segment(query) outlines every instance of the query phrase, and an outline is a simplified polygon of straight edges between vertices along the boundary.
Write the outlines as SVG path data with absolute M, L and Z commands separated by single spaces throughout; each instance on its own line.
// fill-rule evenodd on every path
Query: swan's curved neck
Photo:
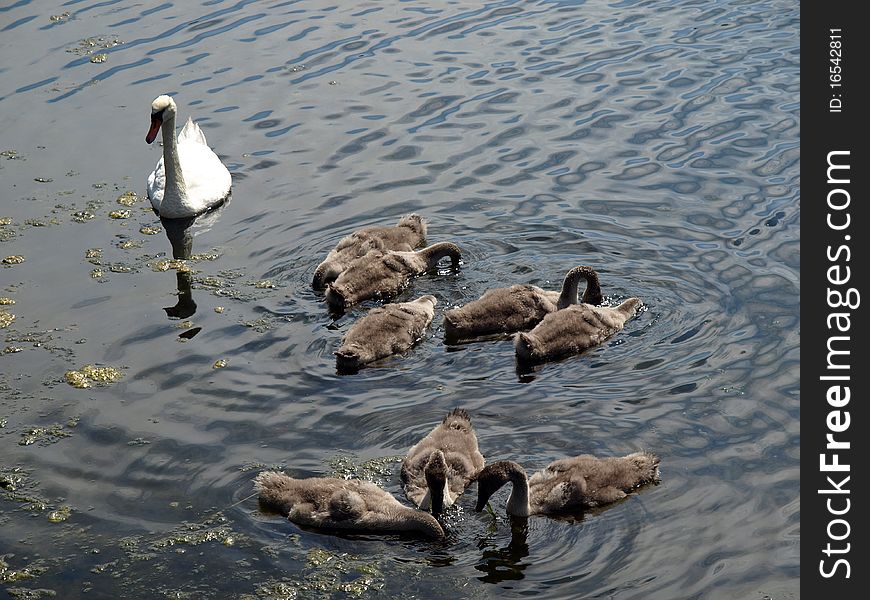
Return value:
M 419 251 L 427 262 L 429 268 L 433 268 L 442 258 L 450 256 L 453 267 L 458 267 L 461 256 L 459 247 L 452 243 L 448 242 L 441 242 L 430 246 Z
M 518 517 L 527 517 L 531 514 L 529 484 L 525 472 L 512 472 L 510 478 L 512 485 L 512 490 L 507 502 L 506 510 L 510 515 Z
M 578 295 L 579 281 L 583 278 L 586 282 L 586 288 L 581 302 L 596 305 L 602 304 L 602 297 L 598 275 L 596 271 L 590 267 L 581 266 L 573 269 L 566 274 L 558 302 L 558 308 L 561 309 L 578 302 Z
M 164 190 L 164 197 L 160 206 L 165 206 L 168 202 L 172 204 L 186 199 L 187 193 L 180 162 L 175 127 L 175 114 L 166 111 L 162 125 L 163 153 L 166 182 Z

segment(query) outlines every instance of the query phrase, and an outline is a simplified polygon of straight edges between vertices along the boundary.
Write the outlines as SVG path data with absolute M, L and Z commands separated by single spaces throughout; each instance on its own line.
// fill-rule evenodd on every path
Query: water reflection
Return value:
M 194 235 L 207 231 L 215 224 L 230 200 L 229 195 L 218 207 L 202 215 L 186 218 L 170 219 L 161 217 L 160 220 L 171 246 L 173 259 L 178 260 L 190 260 L 193 256 L 193 245 Z M 173 306 L 163 308 L 167 316 L 173 319 L 186 319 L 196 314 L 197 306 L 192 295 L 192 282 L 193 274 L 191 270 L 184 268 L 176 270 L 177 303 Z M 202 330 L 201 326 L 186 331 L 179 336 L 189 340 Z
M 478 544 L 478 548 L 482 550 L 481 560 L 474 568 L 484 573 L 478 580 L 488 583 L 497 583 L 524 579 L 524 571 L 531 562 L 522 560 L 529 556 L 529 547 L 527 542 L 528 530 L 528 518 L 520 517 L 510 517 L 511 539 L 507 546 L 503 548 L 496 548 L 490 539 L 483 539 Z

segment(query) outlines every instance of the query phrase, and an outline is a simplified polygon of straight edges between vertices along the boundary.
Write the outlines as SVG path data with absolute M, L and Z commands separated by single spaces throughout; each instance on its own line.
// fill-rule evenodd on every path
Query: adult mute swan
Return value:
M 603 301 L 597 272 L 590 266 L 577 266 L 566 273 L 561 291 L 549 291 L 530 284 L 522 284 L 504 288 L 497 288 L 486 291 L 482 297 L 458 308 L 446 311 L 444 315 L 445 334 L 448 339 L 460 339 L 499 333 L 512 333 L 533 328 L 548 314 L 578 303 L 578 287 L 581 279 L 587 282 L 581 303 L 597 305 Z
M 177 107 L 173 99 L 166 95 L 160 95 L 151 104 L 151 125 L 146 137 L 146 143 L 152 143 L 162 128 L 163 154 L 147 181 L 147 194 L 154 210 L 161 218 L 175 219 L 195 217 L 222 204 L 230 194 L 232 182 L 231 176 L 228 170 L 208 145 L 204 134 L 198 125 L 189 118 L 177 138 L 175 131 Z
M 512 483 L 512 489 L 507 502 L 507 513 L 513 516 L 524 517 L 534 514 L 558 514 L 601 506 L 625 498 L 627 494 L 642 485 L 659 481 L 659 458 L 650 452 L 636 452 L 626 456 L 601 458 L 590 455 L 583 455 L 557 460 L 528 479 L 522 466 L 513 461 L 501 461 L 493 463 L 482 469 L 475 478 L 478 484 L 478 498 L 475 511 L 480 512 L 486 505 L 490 497 L 507 482 Z

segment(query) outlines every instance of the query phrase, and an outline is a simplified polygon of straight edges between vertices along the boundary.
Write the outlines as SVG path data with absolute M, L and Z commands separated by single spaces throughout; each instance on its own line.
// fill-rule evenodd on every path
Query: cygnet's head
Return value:
M 424 474 L 430 494 L 432 515 L 440 515 L 444 509 L 444 492 L 447 480 L 447 472 L 448 468 L 445 457 L 442 450 L 438 449 L 433 452 L 424 468 Z

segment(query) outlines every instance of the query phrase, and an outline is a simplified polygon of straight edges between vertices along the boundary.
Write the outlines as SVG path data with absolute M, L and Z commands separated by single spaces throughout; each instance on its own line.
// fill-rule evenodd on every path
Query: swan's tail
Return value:
M 193 121 L 191 117 L 188 117 L 188 120 L 178 136 L 178 142 L 196 142 L 204 145 L 208 145 L 204 134 L 198 124 Z

